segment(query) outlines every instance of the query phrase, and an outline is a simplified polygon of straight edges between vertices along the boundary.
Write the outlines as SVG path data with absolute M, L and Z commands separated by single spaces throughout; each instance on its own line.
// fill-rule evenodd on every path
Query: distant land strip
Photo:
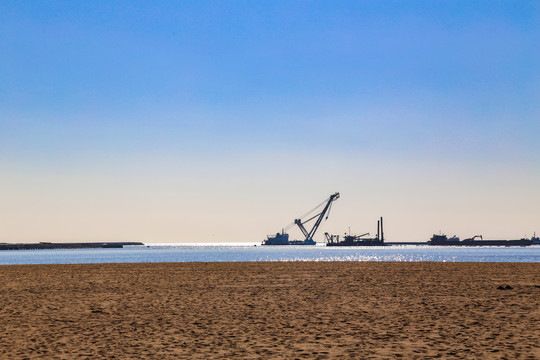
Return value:
M 42 242 L 37 243 L 0 243 L 0 250 L 23 250 L 46 249 L 80 249 L 103 248 L 123 248 L 124 246 L 137 245 L 135 246 L 144 245 L 144 244 L 140 242 L 95 242 L 73 243 L 62 243 Z

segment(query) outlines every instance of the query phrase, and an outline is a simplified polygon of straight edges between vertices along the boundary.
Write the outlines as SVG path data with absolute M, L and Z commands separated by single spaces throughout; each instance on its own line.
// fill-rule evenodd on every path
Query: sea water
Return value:
M 17 264 L 64 264 L 87 263 L 131 263 L 154 262 L 196 262 L 301 261 L 397 261 L 414 262 L 423 261 L 446 262 L 540 262 L 540 246 L 520 247 L 458 247 L 422 246 L 353 247 L 327 247 L 322 244 L 315 246 L 264 246 L 244 243 L 212 244 L 148 244 L 144 246 L 127 246 L 121 249 L 73 249 L 51 250 L 20 250 L 0 251 L 0 265 Z

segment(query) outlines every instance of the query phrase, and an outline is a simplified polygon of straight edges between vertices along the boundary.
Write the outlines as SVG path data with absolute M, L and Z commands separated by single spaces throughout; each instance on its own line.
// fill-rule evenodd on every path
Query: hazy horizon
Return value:
M 425 241 L 438 231 L 463 238 L 479 234 L 494 239 L 530 237 L 540 230 L 540 11 L 538 2 L 468 1 L 441 2 L 423 1 L 302 2 L 190 1 L 87 3 L 65 1 L 45 2 L 3 1 L 0 10 L 0 242 L 77 241 L 206 242 L 258 242 L 275 233 L 333 193 L 342 194 L 314 239 L 321 242 L 325 231 L 336 234 L 376 232 L 377 218 L 384 216 L 387 241 Z

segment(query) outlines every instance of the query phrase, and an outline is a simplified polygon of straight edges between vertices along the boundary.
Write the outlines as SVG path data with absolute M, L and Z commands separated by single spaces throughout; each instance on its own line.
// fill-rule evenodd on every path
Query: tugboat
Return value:
M 267 239 L 263 240 L 262 245 L 317 245 L 313 238 L 324 217 L 326 219 L 328 218 L 332 203 L 340 197 L 340 193 L 336 192 L 327 199 L 312 210 L 300 218 L 296 219 L 279 233 L 275 235 L 268 235 Z M 289 240 L 289 235 L 286 231 L 296 224 L 300 229 L 305 238 L 304 240 Z M 311 230 L 308 232 L 304 225 L 315 219 L 316 220 Z M 312 216 L 306 220 L 302 220 L 323 206 L 325 206 L 320 213 Z

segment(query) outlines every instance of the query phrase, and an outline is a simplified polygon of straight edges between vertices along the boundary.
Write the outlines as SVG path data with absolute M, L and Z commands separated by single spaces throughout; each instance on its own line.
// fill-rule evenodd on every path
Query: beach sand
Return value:
M 290 359 L 387 358 L 540 359 L 540 263 L 463 263 L 335 262 L 275 262 L 271 263 L 196 263 L 46 265 L 0 266 L 0 359 L 94 359 L 98 358 L 131 359 L 144 358 L 167 359 L 203 359 L 220 358 L 243 359 Z

